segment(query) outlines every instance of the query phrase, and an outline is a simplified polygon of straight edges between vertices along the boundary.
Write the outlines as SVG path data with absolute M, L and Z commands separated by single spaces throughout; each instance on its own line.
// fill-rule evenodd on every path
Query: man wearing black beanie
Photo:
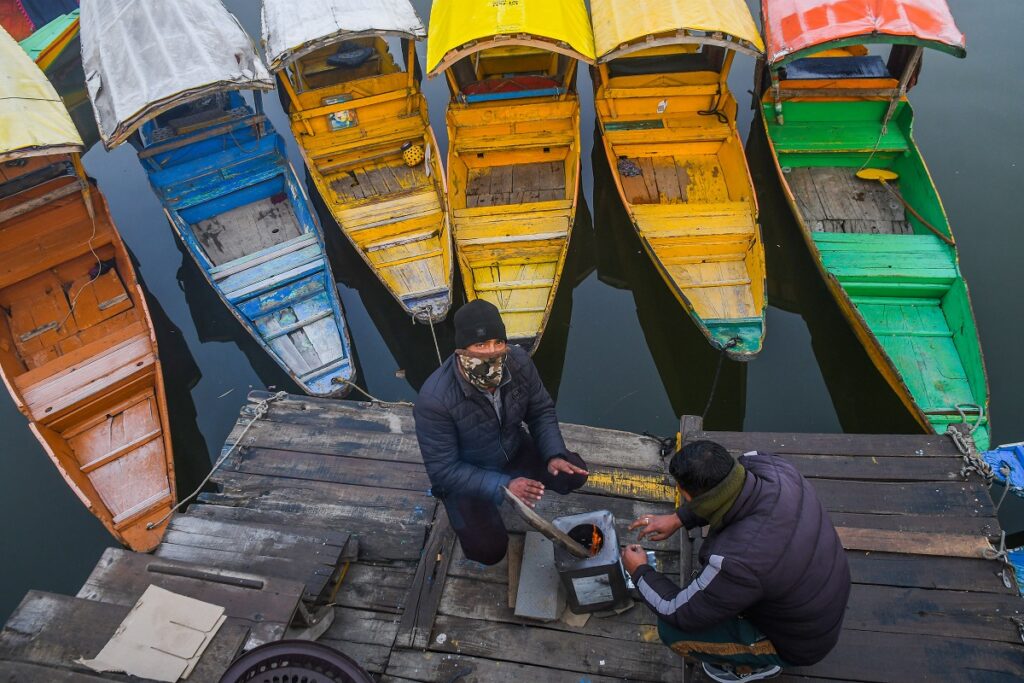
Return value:
M 503 486 L 532 508 L 548 488 L 562 495 L 582 487 L 588 476 L 585 463 L 578 454 L 568 451 L 562 438 L 552 400 L 527 352 L 518 346 L 508 346 L 505 326 L 495 305 L 478 298 L 462 306 L 454 315 L 456 351 L 428 378 L 421 389 L 414 410 L 417 438 L 434 494 L 444 502 L 452 528 L 458 536 L 466 558 L 486 564 L 497 564 L 506 554 L 508 538 L 498 507 L 503 502 Z

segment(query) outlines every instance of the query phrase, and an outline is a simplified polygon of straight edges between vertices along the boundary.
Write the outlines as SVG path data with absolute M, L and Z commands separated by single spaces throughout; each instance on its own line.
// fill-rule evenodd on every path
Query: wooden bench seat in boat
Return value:
M 464 134 L 457 140 L 452 149 L 456 155 L 477 154 L 506 151 L 549 148 L 553 150 L 559 148 L 567 149 L 575 140 L 576 136 L 570 131 L 565 132 L 531 133 L 525 133 L 509 135 L 474 135 Z
M 297 237 L 225 263 L 211 270 L 210 274 L 226 297 L 233 303 L 324 269 L 324 255 L 314 233 L 305 233 Z
M 724 202 L 718 203 L 633 204 L 631 208 L 638 227 L 644 235 L 651 238 L 658 237 L 698 237 L 716 235 L 733 235 L 753 239 L 756 232 L 756 226 L 749 202 Z
M 111 400 L 110 390 L 128 380 L 154 373 L 156 360 L 148 331 L 143 323 L 137 321 L 102 339 L 87 344 L 64 355 L 52 363 L 15 377 L 14 382 L 24 398 L 32 418 L 47 425 L 65 416 L 72 410 L 100 399 Z
M 777 153 L 806 153 L 825 152 L 832 153 L 848 151 L 887 153 L 901 153 L 910 150 L 910 143 L 898 125 L 889 125 L 886 132 L 880 138 L 880 121 L 787 121 L 785 125 L 777 126 L 772 123 L 772 139 Z
M 158 189 L 166 205 L 173 210 L 182 211 L 200 204 L 210 203 L 214 199 L 262 182 L 282 173 L 279 161 L 282 157 L 280 148 L 282 144 L 277 136 L 267 136 L 258 140 L 252 150 L 247 149 L 245 154 L 240 154 L 238 149 L 230 149 L 179 164 L 150 174 L 151 183 Z M 189 222 L 194 222 L 199 219 L 193 218 Z
M 941 296 L 959 277 L 952 250 L 934 235 L 904 235 L 825 233 L 811 233 L 821 254 L 822 262 L 826 269 L 836 277 L 851 294 L 890 293 L 895 296 L 919 296 L 929 292 L 934 296 Z

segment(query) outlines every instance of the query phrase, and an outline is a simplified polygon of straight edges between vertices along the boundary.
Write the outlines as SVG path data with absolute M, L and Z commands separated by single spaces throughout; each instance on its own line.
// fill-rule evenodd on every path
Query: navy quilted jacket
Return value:
M 420 390 L 414 409 L 416 432 L 421 452 L 435 496 L 460 495 L 491 499 L 498 503 L 502 501 L 501 486 L 507 486 L 512 477 L 500 471 L 515 455 L 519 448 L 523 422 L 527 425 L 539 452 L 546 459 L 562 455 L 567 451 L 558 426 L 554 404 L 527 352 L 518 346 L 509 346 L 505 368 L 506 376 L 501 385 L 502 419 L 500 425 L 492 404 L 480 391 L 469 384 L 458 370 L 454 356 L 449 357 L 426 381 Z
M 773 642 L 781 658 L 791 665 L 808 665 L 821 660 L 837 644 L 851 586 L 851 577 L 845 553 L 833 525 L 811 484 L 789 463 L 774 454 L 751 453 L 738 458 L 747 470 L 744 487 L 718 530 L 709 535 L 699 551 L 703 572 L 684 589 L 646 564 L 638 568 L 632 575 L 645 601 L 663 620 L 684 631 L 696 631 L 708 628 L 742 614 Z M 705 523 L 683 508 L 679 515 L 688 529 Z

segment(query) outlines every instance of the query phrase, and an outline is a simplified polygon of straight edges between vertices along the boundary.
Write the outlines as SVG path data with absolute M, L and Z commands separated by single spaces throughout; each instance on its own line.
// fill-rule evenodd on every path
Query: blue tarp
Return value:
M 1018 588 L 1022 595 L 1024 595 L 1024 548 L 1019 548 L 1008 552 L 1008 559 L 1014 568 L 1016 575 Z
M 1018 495 L 1024 495 L 1024 443 L 1000 446 L 993 450 L 985 452 L 982 457 L 992 468 L 996 480 L 1003 483 L 1008 483 L 1011 490 Z M 1009 468 L 1008 477 L 1003 470 Z

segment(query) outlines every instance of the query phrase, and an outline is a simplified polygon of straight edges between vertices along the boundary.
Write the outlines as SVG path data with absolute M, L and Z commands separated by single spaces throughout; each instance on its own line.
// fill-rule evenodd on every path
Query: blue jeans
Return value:
M 659 619 L 658 628 L 661 640 L 679 655 L 690 657 L 717 666 L 727 665 L 743 672 L 747 669 L 758 669 L 775 665 L 786 666 L 785 662 L 779 657 L 773 644 L 754 624 L 742 617 L 737 617 L 705 630 L 693 632 L 684 632 Z

